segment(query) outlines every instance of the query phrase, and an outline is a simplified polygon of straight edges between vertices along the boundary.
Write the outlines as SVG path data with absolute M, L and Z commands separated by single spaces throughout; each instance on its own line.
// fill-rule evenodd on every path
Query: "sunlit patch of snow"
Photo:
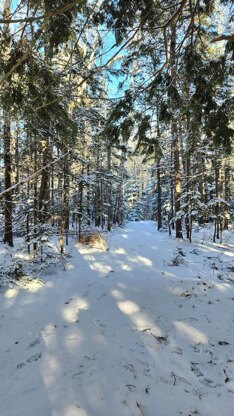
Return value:
M 14 287 L 14 288 L 9 289 L 5 292 L 4 296 L 9 299 L 14 298 L 18 295 L 19 291 L 19 288 Z
M 82 310 L 87 310 L 89 307 L 90 306 L 88 301 L 85 299 L 81 298 L 77 298 L 73 300 L 72 300 L 70 304 L 65 306 L 63 309 L 62 314 L 63 318 L 68 322 L 76 322 L 76 321 L 78 318 L 79 312 Z
M 132 270 L 130 266 L 127 264 L 122 264 L 121 267 L 122 270 L 125 271 L 131 271 Z
M 74 404 L 67 406 L 64 412 L 64 416 L 88 416 L 87 412 L 78 405 L 72 405 Z M 61 414 L 56 413 L 54 416 L 60 416 Z
M 27 253 L 16 253 L 14 256 L 14 258 L 25 260 L 29 260 L 31 259 L 31 255 Z
M 197 244 L 197 246 L 204 250 L 208 252 L 213 252 L 221 254 L 226 256 L 233 257 L 234 257 L 234 253 L 231 252 L 226 250 L 221 250 L 224 248 L 221 246 L 213 246 L 201 244 Z
M 60 369 L 60 365 L 59 361 L 55 355 L 53 353 L 49 354 L 47 353 L 46 357 L 43 360 L 43 362 L 41 366 L 41 372 L 45 386 L 48 388 L 54 384 L 57 378 L 57 374 L 59 373 Z
M 108 265 L 103 263 L 100 263 L 96 261 L 90 265 L 90 269 L 94 271 L 96 271 L 100 273 L 105 273 L 105 274 L 111 271 L 112 270 L 111 266 Z
M 123 248 L 119 248 L 117 249 L 113 251 L 111 251 L 115 254 L 120 254 L 125 255 L 126 253 L 126 252 Z
M 174 278 L 177 276 L 175 274 L 167 271 L 164 271 L 160 273 L 166 278 Z
M 45 344 L 48 349 L 53 349 L 57 346 L 57 342 L 55 334 L 55 327 L 53 323 L 50 323 L 46 325 L 41 332 L 41 335 L 43 340 Z
M 229 289 L 230 289 L 231 286 L 227 283 L 218 283 L 214 282 L 214 284 L 217 290 L 221 292 L 225 292 Z
M 27 290 L 32 293 L 36 293 L 42 288 L 43 284 L 44 283 L 33 282 L 29 282 L 31 283 L 27 286 Z
M 201 331 L 185 322 L 181 321 L 173 321 L 174 325 L 177 331 L 179 332 L 191 341 L 202 344 L 208 344 L 208 337 L 202 332 Z
M 79 346 L 83 339 L 83 338 L 82 334 L 73 328 L 67 335 L 64 342 L 66 347 L 68 351 L 73 352 L 71 351 L 77 350 L 78 346 Z
M 118 301 L 117 304 L 122 313 L 130 317 L 131 320 L 137 330 L 141 331 L 145 328 L 148 327 L 155 328 L 155 323 L 153 323 L 145 313 L 141 311 L 138 305 L 134 302 L 127 300 L 123 301 Z M 158 335 L 161 336 L 161 332 L 159 328 L 158 331 Z
M 153 265 L 152 261 L 149 259 L 145 257 L 141 256 L 136 256 L 135 258 L 131 260 L 131 261 L 135 263 L 139 263 L 143 265 L 148 267 L 152 267 Z
M 111 291 L 111 293 L 115 299 L 122 300 L 124 299 L 123 293 L 120 291 L 116 289 L 115 289 Z
M 169 287 L 168 286 L 167 291 L 171 293 L 179 296 L 183 293 L 185 292 L 180 288 L 178 287 Z
M 226 251 L 225 251 L 221 253 L 229 257 L 234 257 L 234 253 Z
M 73 265 L 70 263 L 66 263 L 66 270 L 70 270 L 74 269 L 74 265 Z
M 123 289 L 123 290 L 127 288 L 126 284 L 121 282 L 118 282 L 117 285 L 119 288 Z
M 78 252 L 84 256 L 84 259 L 86 255 L 89 255 L 85 258 L 88 259 L 93 254 L 99 253 L 103 253 L 103 248 L 94 247 L 88 246 L 86 247 L 80 246 L 80 243 L 76 243 L 75 246 Z
M 131 315 L 135 313 L 140 311 L 139 306 L 135 303 L 131 301 L 125 300 L 127 301 L 122 301 L 118 302 L 118 306 L 121 311 L 122 312 L 127 315 Z
M 18 282 L 18 286 L 25 289 L 29 292 L 32 293 L 36 293 L 41 289 L 44 287 L 44 283 L 42 280 L 38 279 L 34 279 L 28 278 L 27 277 L 22 279 Z

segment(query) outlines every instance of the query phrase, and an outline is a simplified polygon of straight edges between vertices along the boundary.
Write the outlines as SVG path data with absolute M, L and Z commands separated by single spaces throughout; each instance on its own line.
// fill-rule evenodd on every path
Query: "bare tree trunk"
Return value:
M 108 231 L 111 231 L 113 218 L 112 217 L 112 184 L 111 179 L 109 179 L 108 188 L 107 190 L 108 194 L 108 212 L 107 227 Z M 111 174 L 111 146 L 109 143 L 107 155 L 108 163 L 108 173 Z
M 19 130 L 20 132 L 19 124 L 17 124 L 16 134 L 15 143 L 15 163 L 16 167 L 15 172 L 16 174 L 15 179 L 15 183 L 18 183 L 19 181 Z
M 204 160 L 203 156 L 199 154 L 198 159 L 198 177 L 199 183 L 198 187 L 200 195 L 200 202 L 203 203 L 204 203 L 205 199 L 204 181 L 205 177 Z M 203 215 L 199 217 L 199 225 L 205 224 L 204 223 L 204 217 Z
M 215 163 L 215 186 L 216 198 L 218 199 L 220 196 L 220 185 L 219 180 L 220 172 L 219 163 L 218 157 L 217 157 L 214 163 Z M 220 235 L 220 211 L 219 204 L 217 201 L 215 205 L 216 224 L 216 238 L 219 239 Z
M 5 190 L 11 188 L 11 159 L 10 138 L 10 117 L 4 112 L 4 178 Z M 13 243 L 12 220 L 12 196 L 10 192 L 5 194 L 5 201 L 4 212 L 5 216 L 4 235 L 4 243 L 8 244 L 9 246 L 13 247 Z
M 159 231 L 162 227 L 162 206 L 161 189 L 161 171 L 160 162 L 160 158 L 157 158 L 157 197 L 158 201 L 157 206 L 157 213 L 158 225 L 158 229 Z
M 83 211 L 83 182 L 84 168 L 82 163 L 82 168 L 81 173 L 82 177 L 79 183 L 79 211 L 78 215 L 79 227 L 78 240 L 81 241 L 81 229 L 82 225 Z
M 34 257 L 38 256 L 37 255 L 37 233 L 38 213 L 38 201 L 37 178 L 35 178 L 34 181 L 34 192 L 33 211 L 34 233 L 33 253 Z M 38 156 L 37 141 L 35 137 L 34 142 L 34 173 L 37 172 L 38 168 Z
M 3 113 L 4 131 L 4 182 L 5 190 L 11 188 L 11 170 L 12 172 L 11 163 L 11 144 L 10 129 L 11 125 L 10 118 L 10 113 L 9 109 L 4 109 Z M 12 196 L 10 192 L 5 194 L 5 198 L 4 213 L 5 217 L 4 230 L 4 243 L 8 244 L 9 246 L 13 247 L 12 217 Z M 3 30 L 3 50 L 4 60 L 7 64 L 9 57 L 10 39 L 10 35 L 9 24 L 5 23 Z M 9 19 L 10 13 L 11 0 L 5 0 L 4 5 L 3 12 L 3 16 L 5 19 Z
M 101 208 L 100 203 L 101 205 L 100 196 L 100 175 L 99 171 L 100 167 L 100 153 L 99 144 L 97 144 L 97 150 L 96 169 L 96 177 L 95 196 L 95 202 L 94 200 L 95 207 L 94 205 L 95 213 L 95 226 L 100 226 L 101 222 Z
M 175 105 L 173 105 L 174 109 L 174 113 L 172 116 L 171 128 L 172 140 L 173 151 L 174 163 L 174 187 L 175 209 L 175 217 L 179 213 L 180 209 L 181 184 L 180 171 L 180 150 L 178 134 L 178 122 L 177 117 L 175 113 Z M 171 98 L 172 105 L 173 103 L 173 94 L 176 87 L 177 72 L 176 65 L 176 29 L 173 25 L 171 35 L 170 55 L 171 77 L 171 85 L 169 91 L 169 95 Z M 175 219 L 176 233 L 176 238 L 183 238 L 182 231 L 182 222 L 180 217 Z
M 91 217 L 90 200 L 90 186 L 88 183 L 87 188 L 87 225 L 90 225 L 91 223 Z M 89 179 L 89 163 L 87 166 L 87 176 Z
M 225 163 L 224 174 L 224 191 L 225 201 L 228 203 L 230 203 L 231 193 L 231 188 L 230 190 L 231 184 L 231 172 L 230 163 L 230 159 L 228 158 Z M 227 217 L 226 215 L 224 222 L 224 229 L 226 230 L 228 229 L 229 221 L 229 216 Z
M 63 208 L 63 220 L 64 226 L 61 227 L 64 228 L 66 239 L 66 245 L 68 245 L 69 224 L 69 216 L 70 212 L 69 207 L 69 198 L 68 200 L 69 192 L 69 155 L 67 155 L 64 159 L 64 189 Z M 67 149 L 65 149 L 65 152 L 67 152 Z
M 191 231 L 190 228 L 190 217 L 191 215 L 189 191 L 190 191 L 190 184 L 189 180 L 190 174 L 190 158 L 188 157 L 186 161 L 186 190 L 187 194 L 186 199 L 187 204 L 186 213 L 185 223 L 186 229 L 186 238 L 190 240 Z
M 113 220 L 114 224 L 116 224 L 120 225 L 123 221 L 123 216 L 121 211 L 122 207 L 123 199 L 123 183 L 124 169 L 125 163 L 126 151 L 124 150 L 123 149 L 120 162 L 119 171 L 120 182 L 117 190 L 116 197 L 115 206 L 113 216 Z
M 15 132 L 13 137 L 11 137 L 12 153 L 13 154 L 12 167 L 13 173 L 12 177 L 12 181 L 15 185 L 16 184 L 19 182 L 19 126 L 18 121 L 16 121 L 16 125 Z M 16 193 L 18 191 L 17 189 Z
M 49 189 L 50 177 L 48 169 L 43 169 L 41 177 L 41 181 L 39 195 L 39 219 L 43 224 L 46 220 L 48 216 L 48 205 L 50 198 L 50 193 Z M 49 162 L 49 140 L 50 139 L 46 138 L 42 141 L 42 166 L 45 167 Z
M 54 165 L 52 165 L 51 170 L 51 203 L 52 219 L 52 226 L 54 227 L 55 224 L 54 219 L 54 201 L 55 203 L 54 198 Z

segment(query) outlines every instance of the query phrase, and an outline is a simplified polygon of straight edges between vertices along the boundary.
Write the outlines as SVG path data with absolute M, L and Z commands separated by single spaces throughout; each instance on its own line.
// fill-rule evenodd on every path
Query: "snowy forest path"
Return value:
M 1 293 L 0 314 L 1 335 L 0 352 L 1 359 L 0 406 L 1 416 L 97 416 L 167 416 L 172 414 L 186 416 L 195 414 L 219 416 L 223 414 L 232 414 L 232 400 L 234 392 L 233 327 L 233 313 L 234 291 L 228 268 L 233 257 L 233 247 L 230 242 L 221 246 L 213 243 L 193 244 L 168 238 L 167 233 L 157 232 L 155 222 L 133 222 L 112 232 L 108 251 L 74 245 L 71 250 L 72 257 L 68 258 L 64 271 L 50 270 L 44 282 L 31 282 L 25 290 L 15 287 Z

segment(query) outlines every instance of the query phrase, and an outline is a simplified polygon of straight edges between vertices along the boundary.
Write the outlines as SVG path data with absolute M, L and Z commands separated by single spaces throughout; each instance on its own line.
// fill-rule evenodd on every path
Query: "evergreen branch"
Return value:
M 38 21 L 45 19 L 49 19 L 58 15 L 66 12 L 75 6 L 80 0 L 74 0 L 73 2 L 57 9 L 51 11 L 39 16 L 34 16 L 16 19 L 0 19 L 0 24 L 6 24 L 25 23 L 30 23 Z
M 12 67 L 4 76 L 0 81 L 0 86 L 3 86 L 5 82 L 15 71 L 27 58 L 32 52 L 32 50 L 35 45 L 37 41 L 40 37 L 43 31 L 46 27 L 47 23 L 51 16 L 49 15 L 48 17 L 48 14 L 50 14 L 53 12 L 51 12 L 47 14 L 47 17 L 46 18 L 44 14 L 44 20 L 45 20 L 42 26 L 38 31 L 33 40 L 32 40 L 30 45 L 22 56 Z M 52 14 L 54 16 L 65 12 L 74 7 L 79 0 L 74 0 L 73 2 L 68 5 L 64 6 L 64 7 L 59 9 Z
M 168 21 L 163 25 L 163 28 L 167 28 L 168 27 L 172 24 L 183 9 L 187 2 L 187 0 L 182 0 L 179 7 L 178 8 Z

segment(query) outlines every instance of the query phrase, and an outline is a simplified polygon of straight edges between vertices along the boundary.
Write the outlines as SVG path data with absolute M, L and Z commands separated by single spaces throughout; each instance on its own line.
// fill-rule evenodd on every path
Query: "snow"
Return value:
M 54 268 L 44 271 L 43 280 L 26 281 L 24 285 L 1 289 L 0 316 L 1 333 L 0 354 L 1 358 L 0 375 L 0 416 L 9 416 L 143 416 L 199 415 L 206 416 L 232 415 L 234 395 L 234 366 L 233 345 L 234 341 L 233 308 L 234 301 L 233 270 L 234 247 L 230 235 L 223 239 L 226 244 L 218 245 L 197 237 L 197 242 L 177 241 L 166 234 L 157 232 L 154 222 L 130 222 L 125 227 L 112 232 L 108 251 L 78 246 L 74 243 L 68 247 L 72 256 L 66 260 L 65 270 Z

